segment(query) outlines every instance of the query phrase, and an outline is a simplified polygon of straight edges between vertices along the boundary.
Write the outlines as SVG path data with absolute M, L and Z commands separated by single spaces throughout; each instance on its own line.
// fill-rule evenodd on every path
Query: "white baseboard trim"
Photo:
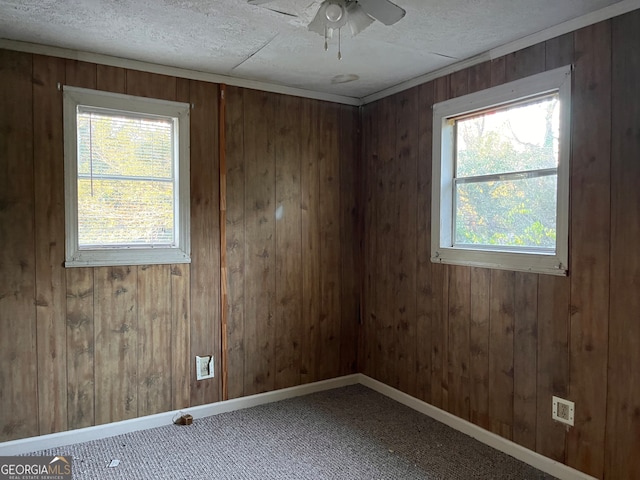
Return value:
M 196 419 L 279 401 L 331 389 L 338 388 L 359 383 L 361 378 L 360 373 L 292 387 L 230 400 L 172 411 L 101 425 L 57 433 L 21 439 L 0 443 L 0 456 L 8 456 L 26 454 L 42 450 L 62 447 L 137 431 L 169 425 L 180 415 L 184 413 L 191 414 Z
M 365 375 L 360 374 L 359 383 L 417 411 L 426 415 L 487 445 L 511 456 L 542 471 L 554 476 L 562 480 L 598 480 L 593 477 L 530 450 L 478 426 L 418 399 Z
M 489 446 L 562 480 L 598 480 L 593 477 L 532 451 L 418 399 L 363 374 L 354 374 L 336 378 L 220 402 L 178 410 L 102 425 L 0 443 L 0 456 L 7 456 L 25 454 L 47 449 L 60 448 L 66 446 L 171 424 L 180 414 L 189 413 L 196 419 L 248 408 L 327 390 L 357 384 L 361 384 L 396 401 L 451 427 Z

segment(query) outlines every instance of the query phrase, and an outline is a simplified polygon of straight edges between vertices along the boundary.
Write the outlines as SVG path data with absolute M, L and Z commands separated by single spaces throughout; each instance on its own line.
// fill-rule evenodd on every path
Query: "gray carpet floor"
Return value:
M 196 480 L 223 479 L 452 479 L 459 480 L 481 479 L 520 480 L 553 478 L 511 457 L 496 451 L 452 429 L 361 385 L 354 385 L 247 409 L 196 420 L 189 426 L 172 425 L 66 447 L 33 453 L 39 455 L 69 455 L 73 457 L 74 479 L 125 479 L 129 480 L 172 479 Z M 108 466 L 114 458 L 121 463 L 112 469 Z

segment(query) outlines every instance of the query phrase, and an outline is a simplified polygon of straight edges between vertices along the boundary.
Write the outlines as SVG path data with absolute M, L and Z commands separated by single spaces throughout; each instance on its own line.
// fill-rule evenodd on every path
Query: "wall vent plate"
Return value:
M 568 400 L 559 397 L 553 396 L 552 399 L 552 419 L 566 424 L 572 426 L 574 425 L 575 403 Z
M 212 378 L 214 377 L 214 367 L 213 356 L 196 356 L 196 376 L 197 380 L 202 380 Z

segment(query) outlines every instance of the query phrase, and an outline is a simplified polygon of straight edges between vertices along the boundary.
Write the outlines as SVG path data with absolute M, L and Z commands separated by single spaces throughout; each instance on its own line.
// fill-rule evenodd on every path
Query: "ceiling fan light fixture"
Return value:
M 332 37 L 335 30 L 338 34 L 338 58 L 341 58 L 340 36 L 341 28 L 348 24 L 353 37 L 358 34 L 377 19 L 386 25 L 390 25 L 396 22 L 404 16 L 406 11 L 388 0 L 323 0 L 315 16 L 308 26 L 308 30 L 323 36 L 325 41 L 324 46 L 328 51 L 328 39 Z
M 336 3 L 331 3 L 327 5 L 325 11 L 325 15 L 328 21 L 334 23 L 338 22 L 342 18 L 344 14 L 343 7 Z
M 345 0 L 325 0 L 312 21 L 308 25 L 309 30 L 324 36 L 332 37 L 333 30 L 338 30 L 347 23 L 347 11 L 345 7 Z

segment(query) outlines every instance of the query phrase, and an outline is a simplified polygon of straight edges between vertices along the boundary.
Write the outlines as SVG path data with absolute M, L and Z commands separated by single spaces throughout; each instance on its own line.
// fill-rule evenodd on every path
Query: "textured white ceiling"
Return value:
M 355 37 L 344 31 L 342 37 L 342 60 L 337 60 L 337 38 L 331 39 L 328 52 L 323 51 L 323 38 L 305 28 L 322 2 L 310 0 L 277 0 L 261 6 L 249 6 L 245 0 L 0 0 L 0 38 L 23 41 L 108 55 L 194 70 L 360 98 L 566 21 L 614 4 L 620 0 L 399 0 L 395 2 L 407 11 L 406 17 L 391 27 L 376 22 Z M 339 80 L 358 78 L 344 84 Z

